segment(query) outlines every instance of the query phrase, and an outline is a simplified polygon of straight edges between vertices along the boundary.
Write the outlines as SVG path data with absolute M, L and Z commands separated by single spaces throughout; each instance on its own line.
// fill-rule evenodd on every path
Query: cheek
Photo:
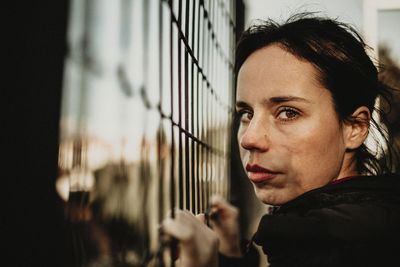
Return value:
M 307 127 L 303 127 L 303 125 L 294 125 L 291 127 L 286 127 L 278 128 L 273 139 L 277 141 L 277 148 L 279 148 L 279 157 L 283 159 L 289 166 L 293 166 L 301 165 L 301 161 L 307 157 L 311 151 L 310 152 L 310 148 L 314 145 L 312 144 L 314 135 L 312 133 Z
M 325 129 L 318 128 L 318 130 L 312 130 L 302 133 L 297 132 L 296 136 L 289 139 L 289 141 L 282 145 L 286 152 L 291 173 L 297 182 L 303 184 L 324 182 L 322 180 L 330 179 L 340 168 L 340 163 L 343 155 L 342 143 L 343 143 L 337 128 Z
M 316 165 L 318 159 L 321 155 L 320 150 L 321 148 L 314 139 L 310 138 L 298 138 L 298 140 L 293 140 L 283 145 L 285 150 L 291 166 L 295 167 L 295 170 L 300 171 L 304 170 Z

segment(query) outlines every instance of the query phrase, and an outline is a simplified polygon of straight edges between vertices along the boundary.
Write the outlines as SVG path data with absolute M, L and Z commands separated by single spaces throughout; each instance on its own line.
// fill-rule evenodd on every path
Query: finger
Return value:
M 186 225 L 181 221 L 174 219 L 168 218 L 162 222 L 161 228 L 163 233 L 173 237 L 181 241 L 185 241 L 189 239 L 190 235 L 190 231 Z
M 192 216 L 193 217 L 195 216 L 189 212 L 188 210 L 183 210 L 176 208 L 174 210 L 174 215 L 173 219 L 176 219 L 178 221 L 190 221 Z
M 190 212 L 191 211 L 185 210 L 178 210 L 176 214 L 176 218 L 183 222 L 187 224 L 198 224 L 198 220 L 196 219 L 195 215 Z
M 217 195 L 214 195 L 210 200 L 210 207 L 211 207 L 210 211 L 212 212 L 227 211 L 231 210 L 232 206 L 230 203 L 229 203 L 223 198 Z
M 185 227 L 186 228 L 188 233 L 188 237 L 195 233 L 192 232 L 197 231 L 193 229 L 201 229 L 201 227 L 205 224 L 201 221 L 194 215 L 189 211 L 187 210 L 177 210 L 175 220 Z
M 210 202 L 211 206 L 218 207 L 229 207 L 230 205 L 225 199 L 218 195 L 214 195 L 210 198 Z
M 206 223 L 206 219 L 205 214 L 201 213 L 202 214 L 198 214 L 195 216 L 196 218 L 197 219 L 203 223 L 205 224 Z
M 179 213 L 180 209 L 176 208 L 171 208 L 173 209 L 168 210 L 166 214 L 166 217 L 169 218 L 175 218 L 178 211 Z
M 223 198 L 217 195 L 213 195 L 211 199 L 211 213 L 215 213 L 216 212 L 220 214 L 229 214 L 230 216 L 237 215 L 239 211 L 238 208 L 232 205 Z

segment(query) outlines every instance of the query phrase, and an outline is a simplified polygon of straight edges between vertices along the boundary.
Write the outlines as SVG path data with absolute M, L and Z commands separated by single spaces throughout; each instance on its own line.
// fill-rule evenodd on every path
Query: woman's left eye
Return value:
M 279 109 L 278 115 L 277 117 L 282 120 L 285 121 L 287 121 L 295 119 L 301 114 L 298 111 L 292 108 L 285 107 L 280 110 Z

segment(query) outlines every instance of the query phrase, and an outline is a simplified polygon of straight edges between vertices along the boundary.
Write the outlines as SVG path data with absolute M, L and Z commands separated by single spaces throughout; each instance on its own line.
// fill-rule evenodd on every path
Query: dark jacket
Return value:
M 270 267 L 294 266 L 292 267 L 311 266 L 325 267 L 336 266 L 400 266 L 400 177 L 393 175 L 384 175 L 382 176 L 364 176 L 345 178 L 317 189 L 312 190 L 275 209 L 273 213 L 265 215 L 262 218 L 254 238 L 254 242 L 262 247 L 263 251 L 267 254 Z M 254 266 L 242 262 L 242 266 Z

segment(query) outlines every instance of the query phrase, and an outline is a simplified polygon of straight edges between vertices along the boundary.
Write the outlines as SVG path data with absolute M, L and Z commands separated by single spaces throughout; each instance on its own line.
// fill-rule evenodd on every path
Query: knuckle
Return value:
M 239 216 L 239 212 L 240 214 L 239 208 L 235 207 L 232 207 L 232 214 L 235 216 Z
M 182 236 L 181 241 L 185 242 L 189 242 L 193 240 L 194 239 L 194 235 L 192 230 L 190 229 L 189 229 L 183 233 Z

